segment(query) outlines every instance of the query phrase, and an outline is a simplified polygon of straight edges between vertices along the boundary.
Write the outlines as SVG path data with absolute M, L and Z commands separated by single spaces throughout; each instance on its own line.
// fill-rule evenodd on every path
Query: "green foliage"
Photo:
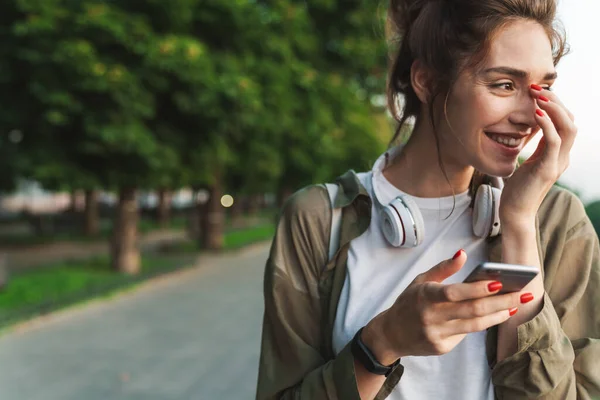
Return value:
M 591 203 L 586 206 L 586 210 L 587 214 L 591 221 L 598 235 L 600 235 L 600 200 Z
M 263 241 L 272 238 L 275 232 L 275 226 L 272 224 L 266 224 L 251 228 L 230 232 L 224 239 L 224 247 L 228 249 L 235 249 L 254 242 Z
M 222 178 L 236 192 L 254 193 L 275 190 L 278 186 L 295 187 L 318 180 L 330 179 L 345 169 L 366 166 L 383 147 L 374 117 L 382 111 L 371 107 L 370 96 L 383 91 L 386 48 L 379 6 L 370 3 L 311 0 L 222 1 L 218 0 L 133 1 L 9 0 L 1 5 L 0 88 L 11 96 L 0 113 L 0 131 L 21 130 L 25 136 L 21 143 L 8 145 L 0 139 L 0 154 L 19 154 L 20 163 L 10 162 L 12 168 L 2 184 L 9 187 L 14 176 L 25 176 L 39 180 L 47 187 L 59 189 L 138 187 L 155 188 L 201 187 Z

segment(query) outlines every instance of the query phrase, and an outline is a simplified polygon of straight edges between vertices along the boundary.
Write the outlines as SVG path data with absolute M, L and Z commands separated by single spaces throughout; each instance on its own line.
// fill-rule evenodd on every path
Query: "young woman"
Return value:
M 388 92 L 390 109 L 399 121 L 398 133 L 410 117 L 415 117 L 414 129 L 405 145 L 396 145 L 378 159 L 371 171 L 358 174 L 350 171 L 338 179 L 334 208 L 343 210 L 338 250 L 330 261 L 328 254 L 332 213 L 328 191 L 317 184 L 295 193 L 284 208 L 265 271 L 265 309 L 257 399 L 531 399 L 600 399 L 600 317 L 594 310 L 600 303 L 600 255 L 598 239 L 580 201 L 572 193 L 552 187 L 568 166 L 569 154 L 577 132 L 572 115 L 550 88 L 557 77 L 555 66 L 565 52 L 565 40 L 555 26 L 555 0 L 391 0 L 388 16 L 399 49 L 390 70 Z M 541 273 L 520 292 L 501 294 L 502 284 L 494 281 L 462 283 L 470 271 L 484 260 L 538 267 Z M 517 156 L 538 131 L 542 137 L 535 153 L 517 169 Z

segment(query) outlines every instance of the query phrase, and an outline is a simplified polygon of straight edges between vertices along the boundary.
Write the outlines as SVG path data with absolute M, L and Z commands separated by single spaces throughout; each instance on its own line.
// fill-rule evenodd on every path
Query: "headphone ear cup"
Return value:
M 476 236 L 482 238 L 486 237 L 491 230 L 493 209 L 492 187 L 486 184 L 482 184 L 478 188 L 475 199 L 473 213 L 473 231 Z
M 500 233 L 501 229 L 499 214 L 500 201 L 502 193 L 501 189 L 497 187 L 491 187 L 492 197 L 493 202 L 492 206 L 491 227 L 490 237 L 495 237 Z
M 409 229 L 411 232 L 411 238 L 415 237 L 414 238 L 415 247 L 421 244 L 425 236 L 425 230 L 424 223 L 422 215 L 418 206 L 411 198 L 407 197 L 402 198 L 411 215 L 414 223 L 414 231 Z
M 425 235 L 423 218 L 417 205 L 412 199 L 402 196 L 393 200 L 388 206 L 384 207 L 381 213 L 382 221 L 382 231 L 387 241 L 394 247 L 415 247 L 421 244 Z
M 400 247 L 405 241 L 405 236 L 403 224 L 397 211 L 389 205 L 381 209 L 380 215 L 382 232 L 388 243 L 395 247 Z

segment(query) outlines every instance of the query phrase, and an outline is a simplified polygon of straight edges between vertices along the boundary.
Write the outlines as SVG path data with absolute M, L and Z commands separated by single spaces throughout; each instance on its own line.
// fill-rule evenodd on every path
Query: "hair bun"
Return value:
M 402 34 L 408 32 L 416 20 L 423 9 L 430 3 L 439 2 L 439 0 L 390 0 L 390 9 L 392 22 L 393 22 L 398 33 Z

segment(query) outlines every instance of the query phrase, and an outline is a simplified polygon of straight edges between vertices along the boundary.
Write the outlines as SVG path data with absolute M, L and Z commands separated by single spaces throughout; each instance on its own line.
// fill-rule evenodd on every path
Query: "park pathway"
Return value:
M 198 267 L 169 275 L 144 284 L 134 291 L 29 322 L 0 335 L 0 400 L 206 400 L 253 399 L 255 394 L 263 307 L 262 286 L 264 263 L 268 254 L 268 243 L 261 243 L 237 252 L 220 255 L 204 255 L 198 258 Z

